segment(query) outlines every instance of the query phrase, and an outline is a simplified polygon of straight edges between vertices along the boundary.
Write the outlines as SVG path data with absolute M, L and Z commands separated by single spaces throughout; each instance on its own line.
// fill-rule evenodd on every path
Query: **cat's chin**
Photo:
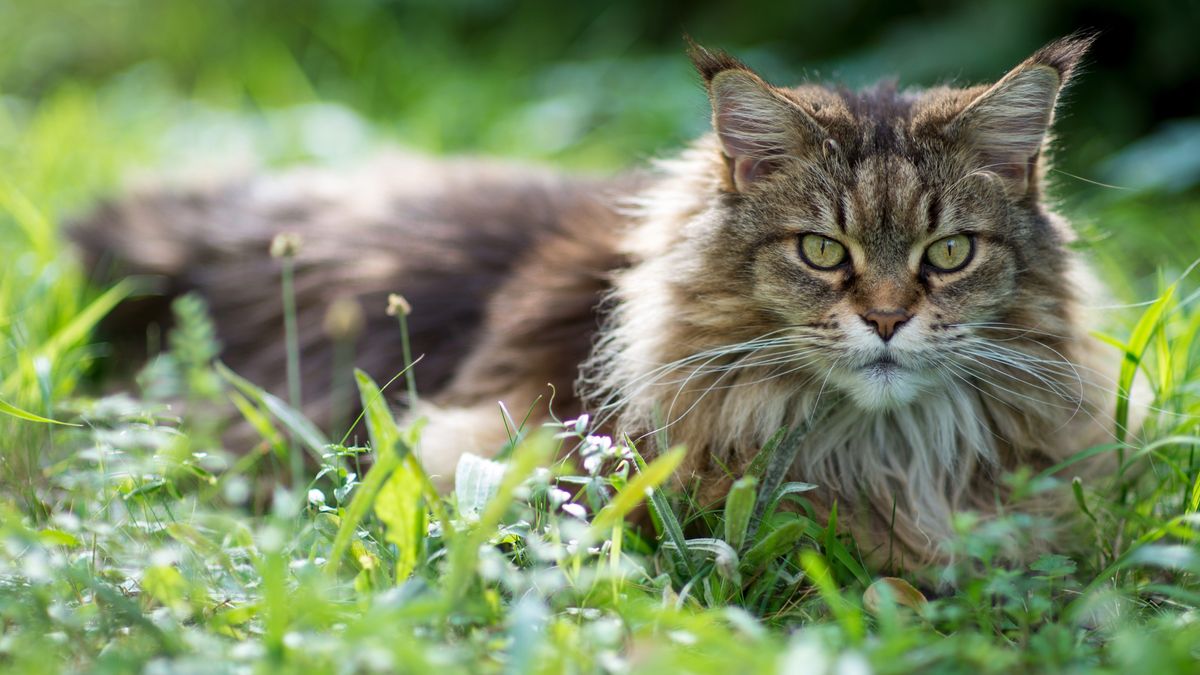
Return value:
M 842 374 L 837 381 L 838 387 L 847 394 L 856 405 L 864 410 L 875 411 L 893 410 L 908 405 L 925 389 L 926 379 L 918 372 L 891 363 L 883 365 L 871 365 Z

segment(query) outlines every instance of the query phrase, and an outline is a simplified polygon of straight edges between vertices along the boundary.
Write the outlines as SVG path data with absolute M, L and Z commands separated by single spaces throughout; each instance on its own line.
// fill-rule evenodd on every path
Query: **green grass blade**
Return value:
M 309 449 L 315 459 L 319 459 L 330 443 L 313 423 L 282 400 L 266 391 L 237 374 L 222 363 L 217 363 L 216 368 L 219 374 L 232 384 L 247 398 L 265 408 L 273 416 L 304 445 Z
M 694 577 L 696 573 L 688 552 L 688 547 L 682 527 L 671 506 L 669 500 L 661 487 L 653 489 L 649 499 L 650 507 L 654 515 L 662 526 L 663 532 L 680 553 L 680 559 L 689 578 Z M 639 471 L 645 471 L 646 463 L 632 442 L 627 437 L 626 442 L 634 456 Z
M 1164 313 L 1172 301 L 1177 285 L 1172 283 L 1164 292 L 1143 314 L 1135 325 L 1128 343 L 1120 369 L 1118 380 L 1119 391 L 1116 412 L 1116 434 L 1118 442 L 1125 442 L 1128 433 L 1129 397 L 1132 392 L 1133 382 L 1145 352 L 1155 331 L 1160 327 Z
M 81 343 L 88 338 L 97 323 L 122 301 L 134 292 L 136 285 L 132 280 L 126 279 L 113 286 L 91 302 L 71 320 L 52 335 L 30 356 L 22 360 L 21 367 L 6 377 L 2 386 L 5 392 L 36 390 L 36 378 L 33 372 L 32 364 L 40 358 L 55 362 L 64 351 Z
M 597 539 L 603 537 L 618 522 L 623 519 L 639 504 L 652 495 L 653 491 L 670 477 L 682 462 L 686 454 L 685 448 L 677 447 L 664 453 L 647 465 L 643 471 L 639 472 L 615 498 L 596 515 L 591 527 L 592 536 Z
M 0 413 L 28 421 L 49 424 L 78 427 L 82 425 L 74 423 L 69 423 L 43 417 L 21 409 L 0 399 Z

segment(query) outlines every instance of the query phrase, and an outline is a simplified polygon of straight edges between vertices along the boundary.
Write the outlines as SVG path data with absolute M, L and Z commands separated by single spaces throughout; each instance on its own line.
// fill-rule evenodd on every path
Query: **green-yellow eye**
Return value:
M 817 269 L 831 269 L 840 265 L 845 261 L 847 256 L 845 247 L 841 244 L 834 240 L 817 234 L 808 234 L 801 238 L 800 247 L 801 255 L 808 264 Z
M 956 271 L 964 267 L 973 255 L 973 241 L 971 236 L 960 234 L 944 238 L 933 243 L 926 250 L 925 258 L 928 265 L 941 272 L 951 272 Z

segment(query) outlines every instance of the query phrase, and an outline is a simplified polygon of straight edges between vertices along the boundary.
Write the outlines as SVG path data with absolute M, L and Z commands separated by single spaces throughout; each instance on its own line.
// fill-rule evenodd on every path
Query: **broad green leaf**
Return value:
M 1066 576 L 1075 572 L 1077 565 L 1071 558 L 1058 554 L 1045 554 L 1029 566 L 1030 570 L 1042 573 L 1039 578 L 1054 578 Z
M 386 540 L 395 545 L 397 552 L 395 578 L 398 583 L 407 579 L 418 564 L 423 548 L 424 538 L 427 528 L 427 511 L 424 506 L 420 481 L 403 461 L 393 472 L 378 494 L 374 502 L 374 511 L 384 525 Z
M 456 469 L 455 480 L 455 493 L 459 515 L 469 519 L 477 519 L 487 504 L 497 494 L 505 472 L 505 464 L 467 453 L 460 458 Z
M 187 582 L 178 570 L 170 565 L 154 565 L 149 567 L 144 571 L 140 585 L 148 594 L 164 606 L 172 607 L 182 604 L 185 600 L 188 586 Z
M 422 552 L 427 521 L 427 511 L 423 504 L 423 486 L 420 478 L 406 460 L 411 455 L 410 448 L 402 442 L 401 433 L 384 396 L 370 377 L 361 371 L 356 371 L 356 379 L 359 389 L 369 437 L 377 454 L 387 453 L 397 457 L 398 463 L 374 500 L 375 513 L 385 525 L 386 539 L 397 547 L 396 582 L 405 581 L 416 567 Z
M 506 466 L 503 478 L 495 492 L 465 536 L 457 536 L 451 548 L 451 571 L 445 578 L 453 598 L 459 599 L 469 590 L 480 549 L 494 533 L 511 506 L 518 488 L 540 466 L 547 466 L 551 461 L 557 445 L 550 433 L 544 431 L 533 434 L 515 448 Z
M 776 449 L 788 434 L 789 429 L 786 427 L 782 427 L 773 434 L 763 446 L 754 458 L 746 471 L 747 476 L 757 478 L 761 477 L 766 470 L 768 464 Z
M 79 546 L 80 542 L 77 537 L 67 532 L 61 530 L 49 528 L 38 531 L 37 535 L 40 542 L 46 545 L 58 545 L 70 547 Z
M 400 458 L 392 449 L 385 450 L 373 445 L 374 453 L 374 462 L 354 495 L 341 520 L 341 524 L 333 542 L 330 558 L 325 568 L 328 575 L 336 574 L 341 561 L 348 550 L 359 525 L 367 515 L 383 485 L 400 463 Z
M 753 511 L 756 499 L 756 479 L 752 477 L 745 477 L 735 482 L 726 500 L 724 530 L 725 541 L 735 550 L 741 550 Z
M 775 528 L 759 539 L 757 543 L 742 557 L 742 571 L 747 574 L 753 574 L 771 561 L 792 551 L 800 540 L 808 533 L 810 528 L 808 521 L 798 518 L 790 520 Z

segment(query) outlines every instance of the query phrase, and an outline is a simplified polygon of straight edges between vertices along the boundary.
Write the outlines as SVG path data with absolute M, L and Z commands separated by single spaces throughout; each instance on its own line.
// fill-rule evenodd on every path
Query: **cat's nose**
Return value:
M 904 310 L 894 309 L 881 310 L 874 309 L 861 314 L 862 319 L 874 328 L 883 341 L 888 342 L 903 323 L 911 319 L 912 315 Z

